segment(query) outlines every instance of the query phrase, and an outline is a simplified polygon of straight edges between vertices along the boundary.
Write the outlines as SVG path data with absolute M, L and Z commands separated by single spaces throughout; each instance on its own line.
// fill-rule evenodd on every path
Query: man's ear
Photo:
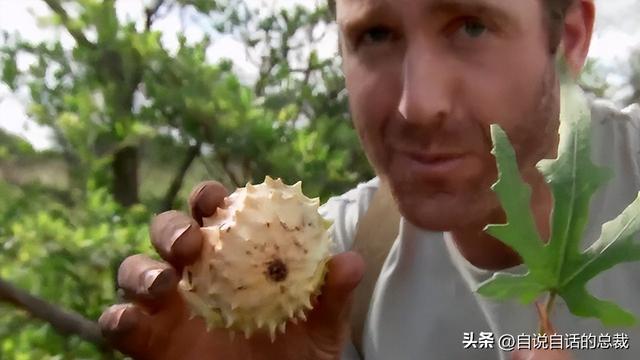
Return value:
M 562 32 L 561 45 L 569 67 L 572 73 L 576 76 L 580 73 L 586 61 L 590 45 L 595 19 L 595 5 L 593 0 L 575 0 L 573 5 L 567 11 Z

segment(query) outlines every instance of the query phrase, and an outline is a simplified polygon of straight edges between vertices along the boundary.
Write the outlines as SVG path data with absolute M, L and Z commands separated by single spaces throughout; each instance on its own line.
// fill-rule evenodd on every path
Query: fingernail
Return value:
M 176 244 L 178 244 L 183 237 L 188 231 L 191 227 L 192 225 L 193 224 L 189 223 L 181 226 L 178 226 L 172 235 L 169 245 L 169 250 L 173 253 L 175 250 Z
M 144 279 L 144 289 L 146 293 L 151 294 L 157 287 L 158 278 L 162 271 L 161 269 L 153 269 L 145 272 Z
M 221 194 L 220 192 L 215 190 L 216 188 L 211 189 L 208 191 L 204 191 L 211 184 L 206 184 L 201 190 L 201 194 L 198 195 L 198 200 L 196 206 L 201 213 L 203 217 L 210 217 L 215 213 L 219 206 L 224 206 L 224 202 L 225 194 Z
M 119 331 L 128 331 L 133 328 L 137 324 L 138 320 L 138 316 L 135 310 L 130 306 L 126 306 L 121 312 L 118 323 L 117 322 L 117 327 Z
M 198 203 L 197 201 L 201 196 L 201 195 L 206 187 L 206 183 L 202 183 L 204 184 L 200 184 L 192 193 L 190 197 L 190 201 L 196 208 Z
M 197 198 L 203 191 L 206 188 L 207 184 L 205 183 L 203 183 L 199 185 L 197 189 L 194 193 L 196 195 L 193 197 Z
M 130 330 L 134 327 L 137 322 L 138 318 L 134 310 L 129 306 L 119 306 L 118 308 L 114 309 L 108 311 L 102 327 L 105 332 L 112 335 L 126 332 Z
M 166 292 L 170 289 L 172 285 L 173 277 L 175 276 L 174 272 L 169 269 L 155 269 L 146 271 L 144 278 L 144 282 L 146 293 L 153 295 L 158 295 L 162 294 Z

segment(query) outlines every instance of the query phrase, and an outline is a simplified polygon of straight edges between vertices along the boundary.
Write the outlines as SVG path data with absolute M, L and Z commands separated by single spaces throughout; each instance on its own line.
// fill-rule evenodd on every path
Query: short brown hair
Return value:
M 574 2 L 576 0 L 543 0 L 546 10 L 546 17 L 545 21 L 549 32 L 549 44 L 551 52 L 555 53 L 561 40 L 563 23 L 564 23 L 564 19 L 569 8 Z M 335 7 L 335 0 L 329 0 L 334 2 L 333 6 Z
M 565 16 L 569 8 L 575 0 L 542 0 L 546 9 L 546 15 L 544 20 L 549 32 L 549 44 L 551 52 L 555 53 L 560 42 L 562 33 L 562 27 Z M 334 18 L 336 13 L 336 0 L 328 0 L 329 9 Z

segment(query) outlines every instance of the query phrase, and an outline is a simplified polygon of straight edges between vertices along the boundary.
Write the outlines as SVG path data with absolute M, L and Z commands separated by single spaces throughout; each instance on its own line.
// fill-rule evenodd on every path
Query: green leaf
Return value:
M 514 249 L 522 256 L 524 261 L 536 268 L 544 268 L 546 264 L 536 255 L 542 251 L 543 244 L 537 231 L 530 207 L 521 206 L 530 202 L 531 192 L 530 188 L 522 179 L 519 174 L 514 150 L 511 146 L 504 131 L 496 125 L 491 125 L 491 132 L 494 144 L 494 148 L 492 152 L 496 158 L 500 175 L 499 179 L 492 188 L 497 194 L 505 210 L 509 216 L 509 223 L 502 225 L 489 225 L 485 230 L 491 235 L 499 239 Z
M 640 229 L 640 195 L 615 219 L 603 225 L 600 238 L 583 253 L 583 263 L 565 278 L 565 286 L 560 294 L 565 300 L 571 311 L 577 315 L 587 317 L 596 317 L 601 319 L 605 325 L 633 325 L 635 320 L 633 315 L 623 310 L 614 304 L 596 299 L 589 295 L 584 288 L 584 284 L 599 274 L 620 263 L 640 260 L 640 244 L 634 242 L 634 236 Z
M 545 286 L 534 279 L 530 272 L 526 275 L 516 275 L 504 273 L 500 273 L 495 275 L 492 279 L 481 286 L 478 290 L 479 293 L 485 296 L 500 300 L 505 300 L 511 298 L 518 298 L 522 303 L 527 304 L 536 299 L 540 293 L 546 290 Z
M 12 51 L 3 50 L 5 57 L 0 56 L 0 67 L 2 70 L 2 76 L 1 80 L 5 82 L 11 89 L 15 89 L 17 85 L 16 81 L 20 72 L 18 68 L 17 63 L 16 53 Z M 2 55 L 1 51 L 0 55 Z
M 553 194 L 554 206 L 551 215 L 551 236 L 547 244 L 543 243 L 538 232 L 529 206 L 521 206 L 530 203 L 531 189 L 520 176 L 514 151 L 506 135 L 498 125 L 492 125 L 491 130 L 499 176 L 492 189 L 496 192 L 507 215 L 508 224 L 488 225 L 484 231 L 511 247 L 520 255 L 527 270 L 525 274 L 518 275 L 498 273 L 478 287 L 477 292 L 485 296 L 502 300 L 515 297 L 524 303 L 530 303 L 546 291 L 561 296 L 572 313 L 577 316 L 597 318 L 607 326 L 635 324 L 635 317 L 614 303 L 598 299 L 589 294 L 585 287 L 588 281 L 603 272 L 620 263 L 640 260 L 640 244 L 633 239 L 640 229 L 640 195 L 615 219 L 603 225 L 600 238 L 585 251 L 581 251 L 581 244 L 589 214 L 589 207 L 592 196 L 610 177 L 609 171 L 591 162 L 591 124 L 589 108 L 581 89 L 561 69 L 562 75 L 561 97 L 562 101 L 558 155 L 557 159 L 541 161 L 538 166 Z

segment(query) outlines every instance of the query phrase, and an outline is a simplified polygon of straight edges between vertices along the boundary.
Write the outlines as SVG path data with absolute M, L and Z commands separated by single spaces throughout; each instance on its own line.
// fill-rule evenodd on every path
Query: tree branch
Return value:
M 49 323 L 58 332 L 65 335 L 75 335 L 93 344 L 103 350 L 109 347 L 102 336 L 98 324 L 77 313 L 63 309 L 57 305 L 49 303 L 45 300 L 32 295 L 16 287 L 10 283 L 0 278 L 0 301 L 7 302 L 27 312 L 34 317 Z
M 70 23 L 70 18 L 67 12 L 57 0 L 42 0 L 47 4 L 51 10 L 59 16 L 64 26 L 70 34 L 80 46 L 83 46 L 88 48 L 95 49 L 96 45 L 88 40 L 82 32 L 82 31 L 73 28 Z
M 224 171 L 228 178 L 235 187 L 245 186 L 229 166 L 229 160 L 227 154 L 224 155 L 219 152 L 218 149 L 214 149 L 214 157 L 219 163 L 223 171 Z M 210 144 L 216 144 L 212 135 L 212 130 L 208 121 L 201 121 L 200 126 L 201 124 L 202 131 L 201 133 L 204 139 Z M 216 124 L 218 120 L 213 119 L 212 123 Z
M 154 20 L 155 20 L 155 16 L 162 5 L 164 4 L 165 0 L 157 0 L 153 5 L 145 10 L 146 16 L 145 27 L 147 31 L 150 30 Z
M 271 50 L 269 56 L 263 56 L 263 62 L 260 67 L 260 72 L 254 88 L 254 92 L 256 95 L 256 97 L 260 97 L 264 95 L 266 87 L 267 87 L 270 74 L 276 64 L 276 59 L 275 51 Z
M 167 211 L 173 208 L 173 204 L 182 185 L 186 174 L 191 165 L 200 153 L 201 147 L 201 142 L 199 141 L 194 145 L 190 146 L 184 159 L 171 183 L 165 195 L 161 205 L 161 212 Z
M 235 187 L 239 187 L 244 186 L 234 173 L 232 169 L 229 166 L 228 160 L 223 158 L 217 151 L 216 153 L 216 157 L 220 162 L 222 167 L 226 174 L 232 182 L 233 183 Z

